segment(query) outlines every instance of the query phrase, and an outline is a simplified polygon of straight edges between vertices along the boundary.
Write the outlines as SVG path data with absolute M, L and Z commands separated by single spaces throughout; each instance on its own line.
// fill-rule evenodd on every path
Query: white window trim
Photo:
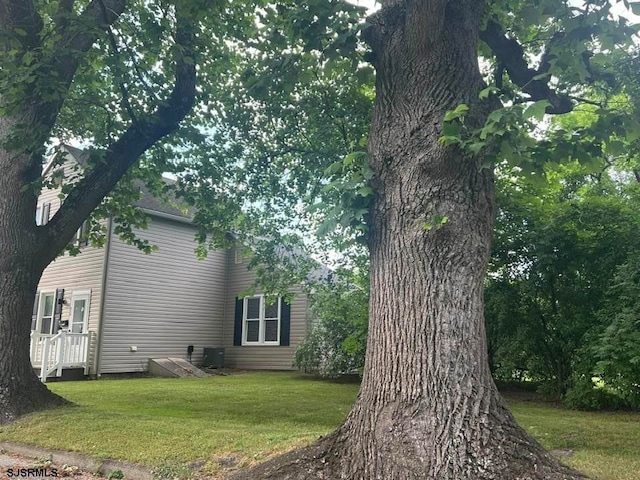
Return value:
M 86 309 L 85 314 L 83 320 L 83 333 L 88 333 L 88 327 L 90 311 L 91 299 L 91 290 L 80 290 L 78 291 L 73 291 L 71 297 L 71 302 L 69 314 L 68 326 L 67 328 L 70 333 L 72 329 L 73 316 L 75 304 L 74 305 L 75 300 L 86 299 Z
M 42 226 L 47 224 L 49 220 L 51 207 L 51 203 L 49 201 L 48 203 L 44 203 L 37 205 L 35 216 L 35 222 L 37 226 Z
M 51 324 L 53 328 L 53 320 L 55 316 L 55 305 L 56 293 L 55 289 L 50 291 L 41 291 L 40 296 L 38 300 L 38 307 L 36 323 L 34 332 L 41 334 L 42 324 L 44 309 L 44 302 L 45 296 L 49 295 L 53 295 L 53 308 L 51 318 Z M 54 334 L 58 332 L 54 332 L 52 333 L 43 334 L 45 335 Z
M 277 297 L 278 307 L 277 321 L 278 319 L 277 338 L 275 341 L 264 341 L 265 329 L 265 316 L 266 296 L 263 294 L 258 294 L 248 297 L 244 297 L 243 302 L 242 336 L 242 346 L 279 346 L 280 344 L 281 329 L 282 323 L 282 301 L 281 297 Z M 259 319 L 247 319 L 248 305 L 249 299 L 253 299 L 258 297 L 260 300 L 260 310 Z M 259 330 L 258 341 L 248 341 L 247 338 L 248 330 L 247 325 L 247 321 L 255 321 L 259 320 Z
M 74 239 L 74 244 L 80 248 L 89 245 L 88 236 L 88 232 L 89 228 L 88 224 L 88 220 L 85 220 L 80 227 L 76 232 Z

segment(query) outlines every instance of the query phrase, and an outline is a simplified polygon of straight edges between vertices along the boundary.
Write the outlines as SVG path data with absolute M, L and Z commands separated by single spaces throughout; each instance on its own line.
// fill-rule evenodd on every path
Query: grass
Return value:
M 14 441 L 169 468 L 199 460 L 208 461 L 207 469 L 214 473 L 221 464 L 243 466 L 311 441 L 335 428 L 347 413 L 357 394 L 357 385 L 338 384 L 315 380 L 297 374 L 268 372 L 193 379 L 142 379 L 52 383 L 50 388 L 79 405 L 27 416 L 9 427 L 0 427 L 0 440 Z M 565 410 L 546 404 L 513 400 L 510 405 L 518 421 L 548 449 L 573 449 L 574 454 L 565 461 L 600 480 L 640 480 L 640 420 L 640 414 L 622 413 L 585 413 Z
M 612 412 L 582 412 L 558 408 L 554 405 L 532 402 L 508 401 L 510 408 L 519 423 L 547 449 L 571 449 L 574 453 L 571 457 L 563 459 L 564 462 L 586 473 L 594 479 L 607 480 L 640 480 L 640 413 Z

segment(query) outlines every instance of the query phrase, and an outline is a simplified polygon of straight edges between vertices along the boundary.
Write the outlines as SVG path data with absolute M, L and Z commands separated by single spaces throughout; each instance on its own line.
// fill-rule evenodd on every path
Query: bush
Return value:
M 318 288 L 312 296 L 311 311 L 316 320 L 312 329 L 296 350 L 294 361 L 296 367 L 306 372 L 315 373 L 327 378 L 336 378 L 342 375 L 361 372 L 364 366 L 368 316 L 368 290 L 357 286 L 344 284 L 333 284 Z
M 344 374 L 352 373 L 361 369 L 364 363 L 364 356 L 356 352 L 349 352 L 345 344 L 350 335 L 350 323 L 339 318 L 332 319 L 321 319 L 314 327 L 305 340 L 301 343 L 296 351 L 294 363 L 300 369 L 309 373 L 315 373 L 327 378 L 336 378 Z
M 624 400 L 622 399 L 613 392 L 604 386 L 596 386 L 592 379 L 585 376 L 581 376 L 574 380 L 573 384 L 567 391 L 564 397 L 564 402 L 567 407 L 578 410 L 585 410 L 589 411 L 602 410 L 616 410 L 626 407 Z

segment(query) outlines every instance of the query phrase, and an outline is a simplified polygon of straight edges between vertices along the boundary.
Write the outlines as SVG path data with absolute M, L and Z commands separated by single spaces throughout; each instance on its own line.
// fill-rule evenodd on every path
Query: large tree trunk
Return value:
M 7 259 L 5 256 L 8 233 L 2 229 L 0 233 L 0 253 L 3 257 L 0 261 L 0 291 L 4 292 L 0 299 L 0 369 L 0 425 L 8 423 L 20 416 L 31 412 L 59 406 L 67 402 L 47 389 L 34 373 L 31 363 L 29 346 L 30 338 L 31 313 L 37 285 L 40 276 L 34 274 L 28 260 L 24 262 L 23 252 L 11 252 L 19 256 Z
M 35 217 L 36 194 L 33 188 L 24 189 L 23 185 L 37 180 L 41 169 L 39 161 L 23 153 L 10 152 L 0 149 L 0 166 L 3 172 L 0 176 L 0 191 L 3 195 L 0 204 L 0 293 L 0 379 L 0 425 L 7 423 L 26 413 L 63 404 L 64 400 L 51 392 L 39 380 L 31 367 L 29 345 L 32 308 L 39 280 L 46 264 L 37 252 L 42 251 L 37 244 Z M 13 128 L 13 123 L 6 119 L 0 119 L 0 138 L 6 138 L 7 132 Z
M 575 479 L 584 477 L 559 463 L 517 425 L 500 398 L 489 372 L 483 314 L 483 283 L 489 255 L 494 213 L 493 171 L 482 167 L 482 159 L 440 143 L 444 113 L 463 103 L 472 107 L 465 123 L 472 128 L 483 123 L 490 106 L 481 104 L 477 96 L 482 86 L 477 60 L 478 27 L 482 13 L 481 1 L 434 1 L 386 2 L 367 32 L 377 71 L 375 112 L 369 142 L 370 163 L 374 173 L 375 204 L 370 216 L 371 290 L 370 318 L 366 365 L 360 395 L 344 424 L 335 432 L 311 446 L 268 462 L 238 478 L 409 479 Z

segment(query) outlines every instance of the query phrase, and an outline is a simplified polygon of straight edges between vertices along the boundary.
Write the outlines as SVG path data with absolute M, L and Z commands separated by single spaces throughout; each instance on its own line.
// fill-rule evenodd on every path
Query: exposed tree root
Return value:
M 487 442 L 476 451 L 465 451 L 466 455 L 455 458 L 430 458 L 415 454 L 432 450 L 428 445 L 409 445 L 407 441 L 421 442 L 432 436 L 413 431 L 410 435 L 403 434 L 399 445 L 363 445 L 357 434 L 349 431 L 349 419 L 340 429 L 308 446 L 292 451 L 263 463 L 249 470 L 238 472 L 232 476 L 232 480 L 336 480 L 340 479 L 359 480 L 396 480 L 418 479 L 441 480 L 584 480 L 588 477 L 562 464 L 509 419 L 504 425 L 493 428 Z M 412 430 L 418 422 L 414 422 L 407 430 Z M 375 442 L 380 438 L 365 436 Z
M 69 401 L 52 392 L 33 375 L 27 383 L 12 384 L 0 382 L 0 425 L 9 424 L 24 415 L 38 411 L 50 409 L 72 404 Z
M 562 464 L 548 453 L 524 453 L 518 458 L 509 459 L 495 458 L 494 467 L 485 468 L 489 462 L 482 466 L 478 465 L 476 472 L 470 471 L 463 477 L 438 476 L 434 477 L 419 469 L 412 470 L 392 468 L 395 474 L 392 478 L 387 472 L 379 474 L 353 471 L 351 460 L 339 448 L 340 442 L 336 442 L 335 434 L 320 439 L 312 445 L 285 454 L 263 463 L 251 469 L 233 474 L 231 480 L 288 480 L 387 479 L 391 479 L 476 480 L 584 480 L 588 477 Z M 382 458 L 375 463 L 397 464 L 397 458 Z M 356 463 L 360 463 L 357 459 L 352 460 Z

